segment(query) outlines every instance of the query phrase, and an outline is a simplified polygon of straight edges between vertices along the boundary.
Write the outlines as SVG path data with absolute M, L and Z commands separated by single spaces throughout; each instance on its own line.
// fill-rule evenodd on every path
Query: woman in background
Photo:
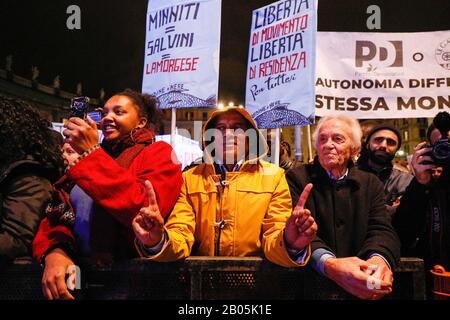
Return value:
M 51 123 L 43 119 L 34 108 L 21 100 L 0 96 L 0 197 L 1 201 L 0 214 L 0 259 L 3 263 L 19 258 L 31 258 L 31 244 L 38 227 L 44 210 L 51 196 L 51 185 L 62 174 L 63 164 L 60 147 L 54 138 L 55 132 L 50 128 Z

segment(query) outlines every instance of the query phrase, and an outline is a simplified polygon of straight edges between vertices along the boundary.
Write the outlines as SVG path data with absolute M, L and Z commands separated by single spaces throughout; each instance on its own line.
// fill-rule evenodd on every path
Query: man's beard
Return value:
M 370 160 L 379 165 L 391 165 L 391 163 L 395 156 L 395 153 L 393 154 L 386 151 L 378 150 L 379 151 L 374 151 L 369 148 L 367 151 L 368 156 Z

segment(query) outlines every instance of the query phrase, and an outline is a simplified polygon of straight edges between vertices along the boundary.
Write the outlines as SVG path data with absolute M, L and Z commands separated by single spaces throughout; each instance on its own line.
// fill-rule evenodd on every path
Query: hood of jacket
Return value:
M 0 184 L 4 182 L 9 175 L 19 170 L 27 171 L 31 171 L 35 172 L 44 177 L 48 179 L 53 183 L 60 177 L 61 173 L 49 163 L 42 164 L 36 160 L 32 156 L 28 155 L 23 159 L 15 161 L 11 163 L 0 168 Z
M 204 161 L 208 163 L 212 163 L 214 159 L 211 153 L 211 147 L 215 144 L 211 141 L 206 140 L 212 136 L 205 133 L 209 129 L 214 129 L 215 124 L 218 117 L 226 113 L 233 112 L 237 113 L 243 117 L 249 124 L 249 129 L 255 130 L 256 134 L 256 142 L 255 139 L 250 139 L 249 153 L 247 156 L 246 161 L 255 160 L 259 160 L 263 158 L 267 153 L 269 149 L 267 142 L 264 136 L 257 127 L 255 122 L 248 111 L 246 109 L 238 107 L 226 107 L 223 109 L 215 111 L 207 121 L 204 126 L 202 132 L 202 136 L 204 152 Z

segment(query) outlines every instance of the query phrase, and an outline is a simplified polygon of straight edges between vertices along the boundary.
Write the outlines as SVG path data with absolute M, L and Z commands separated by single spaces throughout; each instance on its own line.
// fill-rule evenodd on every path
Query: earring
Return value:
M 130 135 L 130 137 L 134 144 L 135 142 L 136 144 L 135 138 L 134 140 L 133 133 L 134 133 L 141 129 L 141 127 L 135 127 L 135 128 L 131 130 Z

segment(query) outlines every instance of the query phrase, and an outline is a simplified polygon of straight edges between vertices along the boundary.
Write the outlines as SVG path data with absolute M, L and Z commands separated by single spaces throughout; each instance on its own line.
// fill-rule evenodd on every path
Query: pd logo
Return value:
M 369 71 L 373 71 L 378 68 L 395 67 L 403 67 L 403 46 L 402 41 L 387 41 L 386 46 L 378 46 L 374 43 L 370 41 L 356 41 L 355 54 L 355 64 L 356 68 L 367 67 Z

